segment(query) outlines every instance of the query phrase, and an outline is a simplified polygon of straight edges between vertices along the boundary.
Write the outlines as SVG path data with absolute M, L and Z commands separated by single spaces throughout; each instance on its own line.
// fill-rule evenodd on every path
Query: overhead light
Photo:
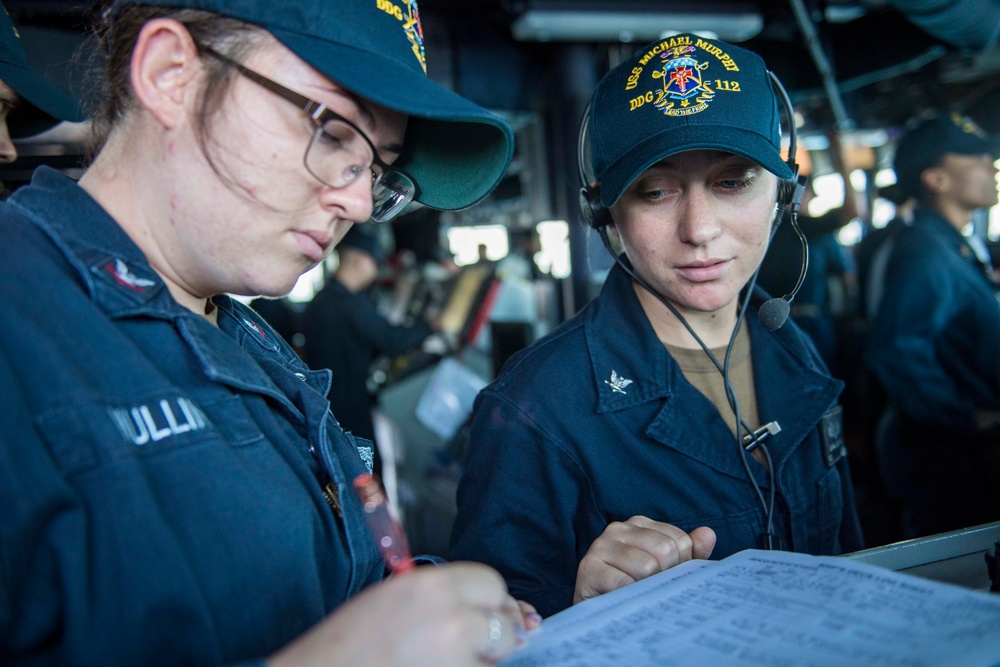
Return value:
M 754 12 L 727 13 L 600 11 L 578 11 L 551 9 L 528 9 L 512 23 L 512 33 L 516 40 L 527 41 L 644 42 L 679 33 L 694 33 L 731 42 L 745 41 L 759 34 L 763 27 L 763 16 Z

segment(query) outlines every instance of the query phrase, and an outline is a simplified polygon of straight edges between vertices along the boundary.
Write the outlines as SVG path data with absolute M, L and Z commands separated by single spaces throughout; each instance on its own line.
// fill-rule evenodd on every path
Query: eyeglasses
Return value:
M 373 208 L 370 218 L 376 222 L 386 222 L 402 211 L 415 195 L 416 185 L 410 176 L 389 166 L 378 155 L 372 142 L 363 131 L 350 121 L 321 104 L 287 88 L 208 47 L 200 46 L 201 51 L 233 67 L 242 75 L 305 111 L 316 127 L 304 155 L 304 165 L 311 175 L 325 185 L 336 188 L 346 187 L 371 170 Z

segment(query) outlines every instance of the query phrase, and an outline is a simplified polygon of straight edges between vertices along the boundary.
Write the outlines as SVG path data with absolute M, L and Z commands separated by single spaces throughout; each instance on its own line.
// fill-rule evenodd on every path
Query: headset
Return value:
M 588 179 L 584 159 L 590 115 L 589 103 L 580 124 L 577 149 L 578 165 L 581 186 L 579 197 L 581 217 L 587 225 L 597 231 L 603 243 L 616 262 L 631 278 L 655 297 L 672 312 L 693 337 L 722 375 L 727 399 L 735 416 L 738 448 L 743 465 L 763 511 L 766 528 L 760 539 L 759 547 L 765 549 L 781 549 L 780 537 L 774 533 L 773 514 L 775 498 L 775 484 L 772 459 L 764 441 L 781 431 L 780 426 L 775 420 L 754 430 L 742 419 L 737 398 L 729 378 L 730 357 L 760 270 L 759 265 L 748 282 L 745 293 L 723 362 L 719 361 L 675 307 L 634 271 L 627 259 L 615 252 L 608 237 L 607 228 L 613 221 L 609 210 L 600 203 L 600 183 Z M 803 257 L 799 277 L 791 292 L 780 298 L 774 298 L 765 302 L 758 311 L 758 319 L 767 330 L 775 330 L 781 327 L 788 318 L 791 303 L 801 288 L 808 266 L 808 244 L 796 218 L 808 177 L 799 175 L 799 167 L 795 161 L 797 138 L 794 110 L 786 91 L 773 72 L 767 71 L 774 89 L 781 101 L 788 120 L 789 132 L 789 150 L 786 162 L 793 175 L 779 182 L 776 206 L 788 211 L 790 223 L 800 241 Z M 747 454 L 759 447 L 764 456 L 771 481 L 769 496 L 766 500 L 749 466 Z M 782 219 L 779 214 L 769 236 L 772 240 Z

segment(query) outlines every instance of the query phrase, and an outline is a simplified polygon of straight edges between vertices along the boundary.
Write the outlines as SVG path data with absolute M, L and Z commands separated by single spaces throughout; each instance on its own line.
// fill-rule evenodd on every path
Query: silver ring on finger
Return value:
M 498 661 L 502 656 L 500 649 L 503 637 L 503 629 L 501 616 L 495 612 L 491 611 L 487 613 L 488 638 L 484 649 L 481 653 L 482 657 L 492 662 Z

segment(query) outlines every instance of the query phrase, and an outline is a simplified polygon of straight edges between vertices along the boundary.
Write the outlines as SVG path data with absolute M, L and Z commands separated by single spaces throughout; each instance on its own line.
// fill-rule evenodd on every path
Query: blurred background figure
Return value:
M 876 448 L 879 421 L 887 405 L 886 392 L 868 366 L 862 363 L 844 364 L 846 422 L 853 437 L 848 437 L 852 447 L 852 467 L 859 505 L 866 509 L 861 512 L 866 537 L 873 544 L 888 544 L 902 539 L 901 510 L 897 501 L 887 490 L 879 470 Z M 881 227 L 873 227 L 852 249 L 857 278 L 852 321 L 847 349 L 842 348 L 842 359 L 860 359 L 864 353 L 866 339 L 883 293 L 887 267 L 897 234 L 911 224 L 916 200 L 897 183 L 878 188 L 878 197 L 894 205 L 894 215 Z
M 30 67 L 18 32 L 4 6 L 0 3 L 0 163 L 13 162 L 17 157 L 17 150 L 12 140 L 34 135 L 47 130 L 61 121 L 81 122 L 84 117 L 76 101 L 44 79 Z M 1 197 L 5 199 L 10 192 L 0 183 Z
M 304 344 L 302 348 L 307 365 L 314 369 L 330 369 L 333 373 L 333 385 L 328 396 L 333 414 L 346 431 L 375 442 L 375 436 L 372 413 L 374 398 L 367 385 L 372 362 L 381 355 L 399 355 L 418 346 L 436 329 L 425 320 L 411 325 L 393 325 L 379 310 L 369 291 L 379 277 L 379 266 L 387 254 L 375 231 L 366 229 L 367 225 L 355 224 L 336 247 L 339 260 L 327 283 L 308 304 L 303 315 Z M 381 474 L 382 462 L 376 442 L 374 472 Z
M 978 210 L 998 204 L 995 160 L 1000 152 L 998 139 L 987 135 L 969 119 L 952 113 L 922 121 L 901 138 L 893 162 L 901 188 L 917 201 L 913 222 L 896 234 L 885 274 L 884 292 L 869 331 L 866 363 L 886 392 L 889 406 L 880 423 L 876 448 L 886 488 L 902 503 L 904 537 L 917 537 L 971 526 L 1000 519 L 1000 372 L 1000 309 L 997 298 L 998 288 L 988 254 L 965 233 Z
M 896 183 L 879 189 L 878 196 L 895 205 L 895 215 L 884 227 L 875 229 L 865 236 L 854 248 L 854 257 L 857 273 L 857 281 L 858 315 L 866 320 L 874 319 L 884 288 L 886 268 L 896 234 L 902 229 L 911 224 L 916 200 L 900 184 Z
M 501 277 L 518 277 L 528 281 L 539 280 L 547 276 L 537 265 L 535 257 L 541 249 L 540 240 L 536 228 L 526 228 L 524 229 L 512 229 L 508 231 L 510 247 L 509 253 L 500 261 L 497 270 Z

